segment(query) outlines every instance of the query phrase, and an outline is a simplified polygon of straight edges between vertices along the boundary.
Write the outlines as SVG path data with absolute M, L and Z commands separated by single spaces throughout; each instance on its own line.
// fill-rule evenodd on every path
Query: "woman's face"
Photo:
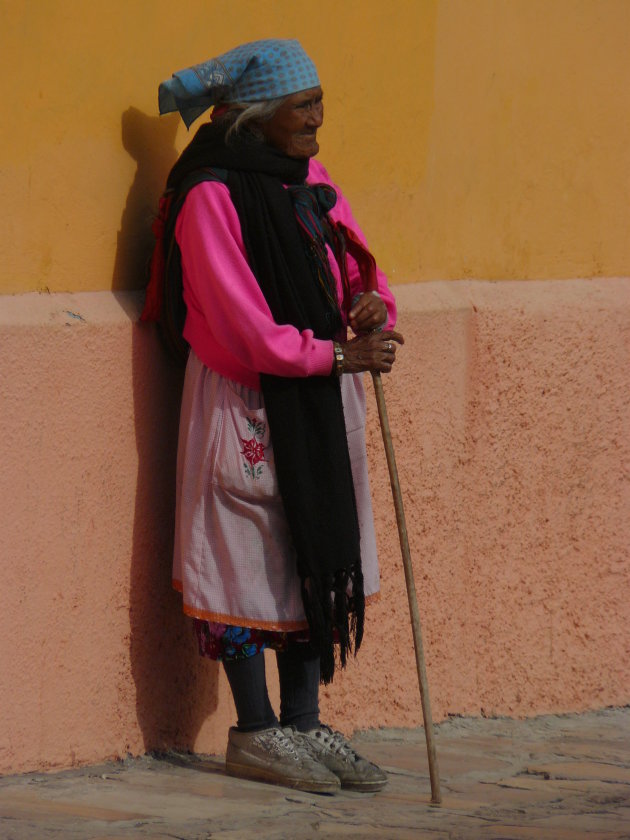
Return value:
M 319 147 L 316 137 L 318 128 L 323 124 L 323 94 L 320 86 L 290 96 L 278 109 L 272 118 L 260 126 L 262 132 L 267 142 L 288 156 L 295 158 L 310 158 L 318 153 Z

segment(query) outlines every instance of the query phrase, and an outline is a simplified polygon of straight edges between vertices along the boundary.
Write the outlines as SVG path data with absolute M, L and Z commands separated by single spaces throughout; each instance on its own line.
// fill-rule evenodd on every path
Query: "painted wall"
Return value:
M 400 325 L 407 338 L 396 375 L 386 378 L 385 387 L 404 496 L 422 620 L 434 719 L 450 714 L 525 715 L 627 704 L 630 694 L 630 282 L 608 278 L 604 280 L 487 283 L 460 281 L 399 286 Z M 0 772 L 67 765 L 170 746 L 222 753 L 234 714 L 227 684 L 217 664 L 199 659 L 189 620 L 182 615 L 180 596 L 170 588 L 174 469 L 180 375 L 167 364 L 151 328 L 135 323 L 139 303 L 128 294 L 98 293 L 12 296 L 0 312 L 4 364 L 0 410 L 0 496 L 7 512 L 0 533 L 0 555 L 3 559 L 3 608 L 0 612 Z M 357 660 L 322 693 L 323 719 L 350 733 L 357 727 L 418 726 L 421 717 L 404 580 L 382 444 L 368 385 L 370 468 L 382 578 L 382 599 L 368 610 L 366 640 Z
M 476 0 L 321 3 L 187 0 L 175 8 L 163 0 L 102 3 L 0 0 L 2 39 L 0 83 L 6 114 L 0 128 L 0 463 L 0 548 L 4 593 L 0 624 L 0 772 L 63 766 L 169 745 L 221 752 L 234 711 L 219 667 L 199 659 L 178 595 L 170 590 L 174 451 L 181 374 L 164 359 L 152 330 L 136 323 L 146 260 L 151 246 L 150 223 L 167 171 L 187 137 L 177 118 L 156 116 L 156 84 L 173 71 L 251 38 L 297 35 L 319 66 L 327 99 L 321 158 L 345 189 L 381 263 L 397 285 L 405 349 L 387 387 L 421 605 L 435 718 L 452 714 L 531 714 L 630 703 L 630 580 L 630 310 L 628 185 L 630 181 L 630 6 L 623 0 Z M 378 428 L 372 412 L 368 438 L 382 572 L 382 601 L 370 610 L 365 650 L 322 698 L 324 718 L 340 728 L 417 725 L 420 717 L 402 571 Z
M 266 0 L 187 0 L 176 7 L 164 0 L 112 0 L 107 5 L 79 0 L 43 0 L 37 3 L 3 0 L 0 88 L 7 110 L 0 132 L 0 251 L 3 255 L 0 292 L 140 288 L 150 239 L 149 223 L 167 171 L 187 138 L 176 116 L 156 117 L 156 85 L 175 70 L 210 57 L 242 41 L 271 36 L 298 37 L 316 61 L 326 93 L 326 122 L 322 134 L 322 159 L 347 192 L 380 261 L 395 282 L 472 277 L 492 279 L 553 278 L 625 275 L 630 254 L 628 184 L 630 177 L 630 7 L 626 0 L 476 0 L 396 0 L 392 3 L 322 0 L 317 4 Z

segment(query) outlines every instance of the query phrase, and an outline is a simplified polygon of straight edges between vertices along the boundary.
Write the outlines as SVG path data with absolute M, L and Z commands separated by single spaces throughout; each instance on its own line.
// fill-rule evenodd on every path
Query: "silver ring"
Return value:
M 392 343 L 390 342 L 387 343 L 387 348 L 389 352 L 391 352 L 393 348 Z

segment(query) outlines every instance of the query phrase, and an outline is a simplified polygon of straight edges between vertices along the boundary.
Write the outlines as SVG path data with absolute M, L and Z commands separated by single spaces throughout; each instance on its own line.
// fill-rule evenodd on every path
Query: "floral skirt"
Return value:
M 286 651 L 290 639 L 297 642 L 308 642 L 309 638 L 308 630 L 304 630 L 289 632 L 264 630 L 253 628 L 222 624 L 201 619 L 194 619 L 194 630 L 197 638 L 200 655 L 217 661 L 232 661 L 247 658 L 253 656 L 267 648 L 280 652 Z

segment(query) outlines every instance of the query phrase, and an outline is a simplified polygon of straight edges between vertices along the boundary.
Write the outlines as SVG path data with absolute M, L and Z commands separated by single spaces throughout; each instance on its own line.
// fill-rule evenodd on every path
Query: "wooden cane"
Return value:
M 389 473 L 398 529 L 405 576 L 415 652 L 417 671 L 423 716 L 428 758 L 431 792 L 431 803 L 437 805 L 441 804 L 440 782 L 434 738 L 432 718 L 422 639 L 420 619 L 404 511 L 392 439 L 389 424 L 381 375 L 377 372 L 372 372 L 372 376 Z

